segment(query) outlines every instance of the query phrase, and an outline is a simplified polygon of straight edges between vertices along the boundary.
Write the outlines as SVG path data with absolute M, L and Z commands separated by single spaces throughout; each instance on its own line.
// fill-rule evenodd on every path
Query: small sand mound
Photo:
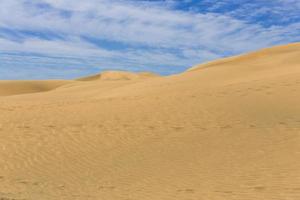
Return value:
M 135 80 L 147 78 L 156 77 L 159 75 L 149 72 L 145 72 L 135 73 L 123 71 L 106 71 L 99 74 L 98 74 L 77 79 L 75 80 L 80 81 L 88 81 L 103 80 L 107 81 L 108 80 L 112 81 L 121 80 Z

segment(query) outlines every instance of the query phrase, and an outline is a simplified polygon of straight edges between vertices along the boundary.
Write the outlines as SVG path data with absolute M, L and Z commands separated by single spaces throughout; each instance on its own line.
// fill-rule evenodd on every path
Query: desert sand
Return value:
M 205 200 L 296 200 L 300 198 L 300 42 L 261 50 L 253 53 L 219 60 L 196 66 L 183 73 L 166 77 L 162 77 L 149 73 L 136 73 L 111 71 L 75 80 L 29 81 L 0 81 L 0 200 Z

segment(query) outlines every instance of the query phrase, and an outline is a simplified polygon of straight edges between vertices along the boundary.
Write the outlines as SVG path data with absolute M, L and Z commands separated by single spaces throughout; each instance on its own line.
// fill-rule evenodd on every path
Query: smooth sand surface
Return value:
M 52 90 L 57 88 L 63 85 L 70 83 L 74 81 L 58 80 L 43 80 L 41 81 L 0 81 L 0 96 L 7 96 L 24 94 L 31 93 L 44 92 Z
M 0 82 L 0 152 L 0 200 L 171 200 L 300 200 L 300 43 L 283 46 L 276 47 L 241 56 L 219 60 L 195 67 L 181 74 L 165 77 L 145 76 L 124 72 L 109 72 L 92 77 L 75 81 L 25 82 Z

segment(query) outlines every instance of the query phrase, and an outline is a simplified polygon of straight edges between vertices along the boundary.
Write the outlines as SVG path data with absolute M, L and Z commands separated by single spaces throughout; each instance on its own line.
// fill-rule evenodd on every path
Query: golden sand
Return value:
M 0 81 L 0 200 L 162 200 L 296 200 L 300 198 L 300 43 L 296 43 L 263 50 L 245 55 L 224 59 L 197 66 L 181 74 L 165 77 L 159 77 L 148 73 L 137 74 L 126 72 L 108 72 L 72 81 Z

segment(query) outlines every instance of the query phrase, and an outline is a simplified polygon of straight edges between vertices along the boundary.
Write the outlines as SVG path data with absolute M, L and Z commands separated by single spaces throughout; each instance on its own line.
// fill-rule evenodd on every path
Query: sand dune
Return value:
M 148 72 L 133 73 L 129 72 L 121 71 L 106 71 L 99 74 L 89 76 L 76 79 L 77 80 L 48 80 L 32 81 L 28 80 L 22 81 L 0 81 L 0 96 L 8 96 L 25 94 L 30 93 L 37 93 L 50 91 L 58 88 L 64 86 L 68 88 L 71 86 L 78 85 L 79 83 L 78 81 L 134 81 L 142 80 L 150 78 L 159 77 L 156 74 Z M 122 82 L 121 85 L 126 85 Z
M 28 199 L 66 199 L 151 200 L 156 199 L 169 200 L 225 200 L 293 200 L 300 199 L 300 53 L 300 43 L 271 48 L 232 58 L 228 58 L 197 66 L 181 74 L 166 77 L 140 78 L 141 74 L 110 72 L 74 81 L 49 83 L 39 82 L 4 82 L 0 83 L 0 165 L 0 199 L 11 200 Z M 15 95 L 10 94 L 29 93 L 31 94 Z

